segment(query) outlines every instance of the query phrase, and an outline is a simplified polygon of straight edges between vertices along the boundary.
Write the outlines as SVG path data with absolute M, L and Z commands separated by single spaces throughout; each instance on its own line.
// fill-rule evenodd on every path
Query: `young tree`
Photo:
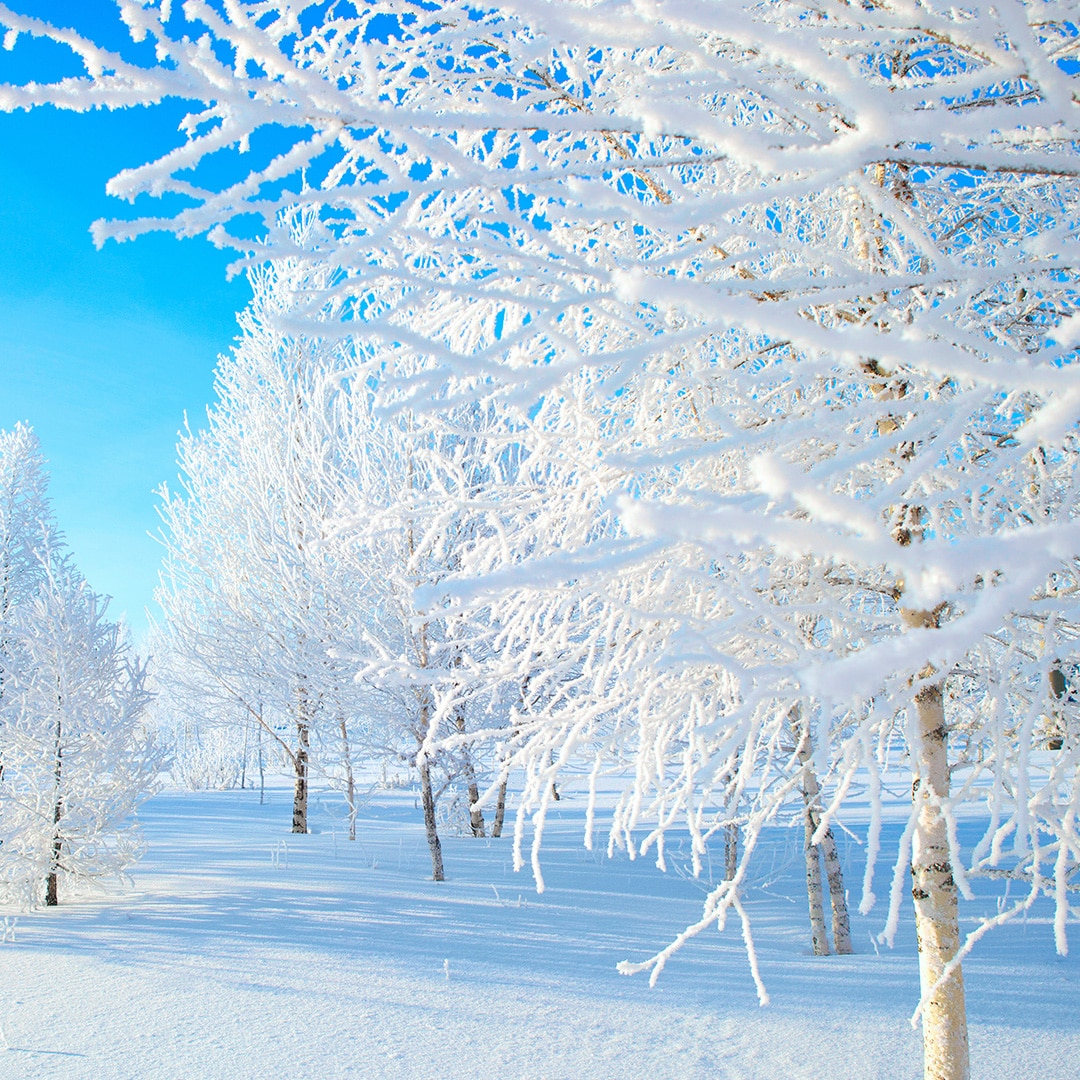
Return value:
M 512 437 L 505 422 L 480 403 L 459 404 L 462 386 L 443 388 L 445 403 L 441 411 L 415 412 L 391 373 L 397 360 L 374 345 L 357 348 L 347 394 L 339 395 L 333 428 L 339 471 L 331 481 L 337 508 L 330 526 L 335 557 L 347 566 L 365 602 L 353 624 L 353 638 L 343 638 L 339 651 L 359 667 L 357 677 L 376 713 L 397 715 L 384 725 L 390 755 L 415 765 L 419 774 L 425 823 L 435 881 L 445 876 L 436 817 L 437 773 L 444 777 L 442 788 L 462 784 L 472 835 L 481 837 L 485 831 L 471 726 L 484 700 L 497 697 L 501 683 L 482 662 L 490 647 L 482 613 L 454 611 L 447 607 L 443 583 L 457 570 L 483 519 L 474 504 L 485 498 L 499 465 L 499 450 Z M 396 741 L 401 735 L 413 744 L 407 748 Z M 361 327 L 352 342 L 363 341 Z
M 10 669 L 17 647 L 14 620 L 17 607 L 32 599 L 43 582 L 46 572 L 39 556 L 41 547 L 51 548 L 60 542 L 47 497 L 47 476 L 36 436 L 28 426 L 19 423 L 10 431 L 0 431 L 0 725 L 4 724 L 3 713 Z M 0 785 L 3 781 L 5 758 L 0 748 Z
M 105 601 L 93 593 L 63 553 L 48 503 L 43 465 L 32 433 L 22 427 L 0 435 L 0 469 L 7 480 L 2 504 L 10 550 L 20 553 L 23 574 L 10 574 L 10 602 L 4 617 L 3 695 L 0 699 L 0 751 L 4 765 L 0 794 L 3 806 L 3 842 L 0 846 L 0 885 L 9 897 L 24 904 L 58 904 L 62 880 L 71 887 L 121 874 L 140 854 L 134 811 L 152 788 L 158 765 L 157 753 L 140 719 L 148 701 L 145 665 L 132 655 L 119 626 L 104 619 Z
M 254 300 L 240 318 L 242 337 L 230 356 L 220 359 L 216 384 L 218 400 L 209 410 L 206 430 L 183 435 L 178 447 L 182 492 L 161 491 L 166 559 L 158 598 L 165 612 L 169 652 L 187 681 L 208 698 L 230 708 L 239 724 L 257 723 L 288 759 L 294 778 L 292 831 L 306 834 L 312 751 L 318 725 L 341 732 L 343 717 L 352 713 L 351 674 L 329 651 L 343 639 L 355 614 L 353 585 L 324 543 L 327 506 L 320 501 L 336 447 L 322 437 L 341 371 L 341 350 L 320 349 L 309 339 L 289 336 L 278 328 L 274 311 L 287 304 L 288 280 L 269 270 L 253 276 Z M 288 718 L 289 733 L 278 730 L 281 718 Z

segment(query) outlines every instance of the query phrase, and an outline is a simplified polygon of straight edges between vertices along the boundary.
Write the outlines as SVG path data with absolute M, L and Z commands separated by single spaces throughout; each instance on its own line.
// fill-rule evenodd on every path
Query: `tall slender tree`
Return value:
M 330 654 L 355 616 L 350 584 L 324 544 L 327 506 L 319 502 L 335 448 L 323 435 L 341 369 L 340 350 L 319 349 L 309 337 L 294 337 L 280 329 L 278 317 L 287 308 L 288 274 L 270 270 L 253 275 L 254 300 L 240 318 L 242 335 L 232 354 L 221 358 L 216 379 L 217 401 L 209 410 L 206 430 L 183 435 L 178 447 L 182 489 L 161 488 L 166 558 L 158 598 L 165 612 L 169 652 L 213 699 L 231 701 L 242 723 L 257 723 L 288 760 L 294 779 L 292 832 L 307 833 L 312 749 L 318 724 L 339 730 L 342 710 L 350 711 L 351 674 Z M 278 726 L 287 717 L 288 733 Z

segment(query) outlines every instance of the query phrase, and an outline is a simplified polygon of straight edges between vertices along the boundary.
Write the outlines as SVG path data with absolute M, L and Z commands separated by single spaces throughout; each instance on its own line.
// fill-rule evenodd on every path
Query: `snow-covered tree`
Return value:
M 156 737 L 167 750 L 170 774 L 173 780 L 192 790 L 221 790 L 254 786 L 256 776 L 260 777 L 260 789 L 264 787 L 265 758 L 264 731 L 257 719 L 250 716 L 245 705 L 220 687 L 211 687 L 201 666 L 187 664 L 183 657 L 170 652 L 171 641 L 168 633 L 155 625 L 151 630 L 149 649 L 155 660 L 153 686 L 155 698 L 148 715 Z
M 161 633 L 170 686 L 178 701 L 206 701 L 214 713 L 259 725 L 284 748 L 297 776 L 293 826 L 302 818 L 311 753 L 321 747 L 323 774 L 339 772 L 355 820 L 354 756 L 387 755 L 417 766 L 435 878 L 443 877 L 435 808 L 440 788 L 462 783 L 474 833 L 484 832 L 472 751 L 466 741 L 436 751 L 436 739 L 448 731 L 463 736 L 470 712 L 471 644 L 458 615 L 452 622 L 417 607 L 416 590 L 433 588 L 456 568 L 469 531 L 467 503 L 484 482 L 485 424 L 495 423 L 489 409 L 451 403 L 441 418 L 411 410 L 396 389 L 382 395 L 392 360 L 362 338 L 362 314 L 355 335 L 342 336 L 333 305 L 316 316 L 306 305 L 313 288 L 306 263 L 286 259 L 252 275 L 255 298 L 240 320 L 244 335 L 231 356 L 222 358 L 208 428 L 181 439 L 182 493 L 164 493 L 167 557 L 160 598 L 167 617 Z M 297 732 L 285 739 L 279 721 L 289 714 Z M 310 216 L 295 223 L 299 244 L 304 229 L 317 230 Z
M 47 474 L 36 436 L 27 425 L 19 423 L 12 430 L 0 432 L 0 542 L 0 627 L 18 605 L 32 597 L 48 573 L 40 558 L 40 549 L 60 543 L 47 495 Z
M 504 478 L 500 474 L 513 439 L 513 425 L 473 397 L 475 387 L 453 385 L 441 387 L 442 407 L 416 412 L 395 376 L 395 358 L 364 339 L 362 323 L 353 337 L 355 366 L 348 379 L 348 392 L 338 396 L 333 431 L 339 472 L 332 478 L 333 515 L 328 523 L 336 558 L 347 567 L 361 598 L 351 637 L 343 636 L 337 650 L 357 667 L 357 679 L 372 713 L 385 716 L 386 752 L 417 767 L 435 880 L 444 876 L 435 808 L 440 789 L 459 787 L 473 836 L 483 836 L 486 826 L 479 801 L 477 749 L 470 736 L 479 718 L 489 727 L 491 714 L 506 715 L 497 703 L 506 681 L 484 662 L 491 656 L 490 633 L 482 612 L 450 610 L 444 588 L 487 520 L 477 507 Z
M 106 602 L 92 591 L 63 552 L 46 495 L 47 479 L 34 436 L 21 426 L 10 433 L 0 433 L 0 469 L 6 481 L 1 503 L 12 560 L 10 601 L 4 614 L 3 694 L 0 698 L 0 805 L 3 837 L 0 846 L 0 887 L 9 899 L 24 904 L 57 905 L 61 889 L 120 875 L 138 856 L 140 844 L 133 814 L 154 783 L 159 758 L 140 718 L 150 698 L 145 688 L 146 665 L 133 655 L 120 626 L 105 619 Z
M 11 621 L 18 606 L 32 599 L 47 576 L 47 568 L 40 559 L 41 551 L 51 549 L 60 543 L 47 495 L 47 474 L 36 436 L 28 426 L 19 423 L 10 431 L 0 431 L 0 707 L 2 705 L 7 669 L 10 663 L 14 629 Z
M 354 719 L 352 671 L 330 655 L 355 617 L 354 588 L 325 543 L 324 475 L 331 469 L 335 446 L 323 436 L 341 373 L 341 350 L 322 349 L 310 339 L 290 336 L 277 327 L 275 309 L 287 310 L 288 283 L 270 270 L 253 276 L 254 300 L 240 318 L 242 336 L 230 356 L 221 357 L 216 380 L 217 402 L 209 409 L 206 429 L 183 434 L 178 449 L 182 490 L 161 489 L 166 557 L 158 598 L 166 617 L 164 632 L 179 677 L 245 724 L 256 723 L 288 759 L 294 778 L 293 832 L 308 832 L 307 813 L 313 739 L 319 726 L 341 736 L 344 725 Z M 348 760 L 348 727 L 342 751 Z

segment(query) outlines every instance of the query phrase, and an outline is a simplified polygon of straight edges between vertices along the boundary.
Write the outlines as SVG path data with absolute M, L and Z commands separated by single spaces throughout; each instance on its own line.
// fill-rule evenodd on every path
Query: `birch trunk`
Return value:
M 306 700 L 300 699 L 297 716 L 297 749 L 293 756 L 294 772 L 294 795 L 292 832 L 306 834 L 308 830 L 308 779 L 310 727 L 306 712 Z
M 351 842 L 356 840 L 356 824 L 357 812 L 355 796 L 355 782 L 345 717 L 341 715 L 339 719 L 343 761 L 346 774 L 346 800 L 348 809 L 349 831 L 348 837 Z
M 469 746 L 463 743 L 461 748 L 462 771 L 465 778 L 469 807 L 470 829 L 474 837 L 485 837 L 485 824 L 482 811 L 476 805 L 480 798 L 477 780 Z M 460 706 L 455 709 L 454 716 L 455 727 L 459 734 L 464 735 L 466 726 L 464 708 Z M 457 651 L 453 663 L 455 670 L 460 670 L 462 662 L 462 654 Z
M 816 829 L 816 818 L 804 787 L 804 853 L 808 906 L 811 928 L 811 944 L 815 956 L 828 956 L 830 951 L 825 922 L 820 852 L 812 840 Z
M 62 793 L 62 723 L 58 716 L 55 729 L 54 763 L 53 833 L 49 869 L 46 879 L 45 902 L 47 906 L 58 906 L 58 876 L 62 851 L 62 839 L 60 831 L 60 824 L 63 814 Z
M 813 839 L 820 821 L 818 810 L 820 791 L 812 766 L 809 721 L 804 717 L 800 707 L 797 703 L 791 711 L 790 718 L 797 742 L 797 756 L 801 769 L 801 789 L 804 801 L 804 859 L 808 907 L 811 929 L 811 944 L 815 956 L 827 956 L 830 952 L 825 922 L 824 905 L 820 852 Z
M 248 760 L 248 751 L 250 728 L 250 724 L 245 721 L 244 728 L 244 738 L 242 752 L 241 785 L 241 790 L 244 790 L 246 785 L 246 775 Z
M 482 811 L 475 806 L 480 797 L 474 768 L 468 746 L 462 745 L 462 753 L 463 771 L 466 781 L 467 796 L 469 801 L 470 826 L 473 837 L 485 837 L 485 824 Z M 458 710 L 455 714 L 455 725 L 459 733 L 465 733 L 465 719 L 462 711 Z
M 851 940 L 849 915 L 841 865 L 834 836 L 831 827 L 826 829 L 820 845 L 826 872 L 830 898 L 832 917 L 833 946 L 837 955 L 851 955 L 854 951 Z
M 803 778 L 804 815 L 806 846 L 808 902 L 810 906 L 812 937 L 816 937 L 815 908 L 822 908 L 821 918 L 824 922 L 824 902 L 820 862 L 824 862 L 829 892 L 834 951 L 839 955 L 849 955 L 853 953 L 850 935 L 850 923 L 842 870 L 833 833 L 830 826 L 817 846 L 811 840 L 820 826 L 820 789 L 810 760 L 809 743 L 807 738 Z M 815 955 L 829 955 L 828 942 L 820 953 L 815 942 Z
M 425 757 L 418 764 L 421 782 L 422 804 L 425 828 L 432 864 L 432 880 L 444 881 L 444 871 L 441 846 L 435 814 L 435 795 L 432 787 L 429 759 Z M 418 745 L 418 751 L 422 752 L 431 722 L 431 701 L 425 688 L 417 687 L 415 692 L 419 708 L 419 721 L 415 733 Z M 428 644 L 426 624 L 422 624 L 416 637 L 417 665 L 422 670 L 428 668 Z M 411 525 L 408 531 L 408 547 L 411 555 L 414 550 Z M 412 465 L 410 460 L 410 478 Z
M 804 801 L 804 824 L 807 891 L 814 955 L 829 955 L 829 947 L 824 928 L 824 898 L 820 863 L 824 862 L 829 891 L 833 940 L 833 946 L 837 955 L 849 955 L 853 953 L 850 935 L 850 922 L 841 866 L 832 829 L 828 827 L 817 846 L 811 842 L 820 825 L 820 788 L 813 768 L 811 735 L 808 720 L 804 719 L 801 708 L 797 705 L 792 709 L 791 717 L 798 748 L 797 754 L 802 770 L 802 790 Z M 819 950 L 819 934 L 823 944 Z
M 952 870 L 946 823 L 939 804 L 950 792 L 943 690 L 942 682 L 934 682 L 916 691 L 916 744 L 913 748 L 913 799 L 917 816 L 912 843 L 912 879 L 922 995 L 926 996 L 959 950 L 958 893 Z M 924 1080 L 968 1080 L 971 1072 L 962 969 L 958 965 L 948 978 L 925 1002 L 922 1018 L 924 1045 Z M 925 611 L 903 611 L 904 623 L 911 628 L 937 626 L 936 614 Z M 934 675 L 933 668 L 925 669 L 922 678 Z
M 925 997 L 959 949 L 958 898 L 951 862 L 946 824 L 939 803 L 948 796 L 950 784 L 942 681 L 925 684 L 915 693 L 914 743 L 911 747 L 913 780 L 912 790 L 916 825 L 912 840 L 912 888 L 919 956 L 921 992 Z M 968 1080 L 970 1071 L 965 999 L 962 972 L 959 964 L 948 978 L 925 1002 L 922 1017 L 924 1045 L 924 1080 Z M 922 540 L 926 526 L 926 509 L 915 504 L 901 507 L 893 528 L 893 538 L 902 548 Z M 876 361 L 870 361 L 863 367 L 878 380 L 870 385 L 877 400 L 901 400 L 907 396 L 908 384 L 903 378 L 893 378 L 879 368 Z M 940 610 L 899 608 L 904 629 L 938 629 L 940 624 Z M 878 422 L 879 433 L 890 435 L 900 427 L 895 419 L 890 417 Z M 907 461 L 915 451 L 915 442 L 900 442 L 896 456 Z M 918 675 L 922 681 L 933 677 L 935 670 L 930 664 Z
M 466 758 L 466 767 L 467 792 L 470 810 L 470 825 L 473 836 L 481 838 L 485 837 L 485 823 L 482 810 L 475 806 L 480 797 L 474 770 L 470 759 Z
M 295 781 L 292 830 L 293 834 L 308 834 L 308 823 L 310 732 L 316 710 L 309 691 L 307 675 L 300 671 L 297 675 L 296 703 L 297 747 L 293 760 Z M 293 415 L 284 417 L 285 422 L 292 425 L 293 441 L 293 465 L 287 476 L 288 507 L 295 507 L 295 546 L 300 565 L 306 564 L 306 530 L 308 491 L 304 478 L 306 474 L 304 465 L 305 453 L 302 437 L 302 425 L 299 419 L 305 414 L 306 404 L 302 390 L 297 385 Z M 298 655 L 302 655 L 307 643 L 307 632 L 301 629 L 296 644 Z M 306 615 L 310 608 L 311 592 L 300 593 L 302 609 Z
M 505 819 L 509 772 L 506 763 L 510 751 L 505 746 L 500 749 L 500 763 L 503 769 L 498 794 L 492 829 L 492 836 L 496 838 L 501 837 Z M 522 684 L 519 708 L 524 712 L 525 704 L 525 697 L 528 686 L 528 679 Z M 515 726 L 512 730 L 512 738 L 516 739 L 519 734 L 519 729 Z
M 725 881 L 734 880 L 738 865 L 738 841 L 739 833 L 737 824 L 731 823 L 725 827 Z
M 421 782 L 422 803 L 425 827 L 432 863 L 432 879 L 436 881 L 444 881 L 444 870 L 442 857 L 441 844 L 437 831 L 435 815 L 435 801 L 432 788 L 429 762 L 425 759 L 419 766 Z
M 952 871 L 946 824 L 937 801 L 948 795 L 949 783 L 942 687 L 939 683 L 921 689 L 916 696 L 919 745 L 917 749 L 918 771 L 912 790 L 917 807 L 917 823 L 912 844 L 912 883 L 918 944 L 921 991 L 926 995 L 960 948 L 957 889 Z M 925 1080 L 967 1080 L 970 1074 L 963 973 L 958 965 L 946 982 L 927 999 L 922 1016 Z
M 492 828 L 492 837 L 497 838 L 501 837 L 505 817 L 506 799 L 508 783 L 508 774 L 504 773 L 500 783 L 493 823 Z
M 444 871 L 441 846 L 435 814 L 435 797 L 432 786 L 429 760 L 425 757 L 418 764 L 420 774 L 422 803 L 425 828 L 432 864 L 432 880 L 444 881 Z M 431 721 L 431 703 L 426 689 L 418 685 L 415 692 L 419 708 L 419 723 L 415 732 L 419 751 L 423 749 Z M 418 628 L 415 640 L 417 667 L 422 670 L 427 669 L 429 656 L 428 647 L 427 624 L 423 622 Z M 406 530 L 406 546 L 410 565 L 416 553 L 413 527 L 411 519 Z M 413 459 L 410 453 L 407 465 L 408 489 L 413 492 L 416 484 Z M 409 427 L 411 433 L 412 421 L 410 416 Z
M 259 717 L 260 723 L 257 729 L 257 755 L 260 783 L 260 805 L 263 805 L 265 801 L 265 773 L 263 752 L 261 734 L 262 736 L 262 709 L 260 704 Z

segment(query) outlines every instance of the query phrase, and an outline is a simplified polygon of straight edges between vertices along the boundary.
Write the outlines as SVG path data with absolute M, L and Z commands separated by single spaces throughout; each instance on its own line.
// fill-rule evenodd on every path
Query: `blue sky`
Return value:
M 145 633 L 144 605 L 150 605 L 162 549 L 146 533 L 158 531 L 153 489 L 176 478 L 175 441 L 186 411 L 198 427 L 211 398 L 216 355 L 229 349 L 236 330 L 235 315 L 250 295 L 246 280 L 225 281 L 228 256 L 201 239 L 181 241 L 158 234 L 95 251 L 88 229 L 95 218 L 131 216 L 132 208 L 105 195 L 105 182 L 120 169 L 143 162 L 175 144 L 182 105 L 156 109 L 76 114 L 45 108 L 28 113 L 0 114 L 0 429 L 24 419 L 34 426 L 50 464 L 53 505 L 80 568 L 96 590 L 113 596 L 113 617 L 125 611 L 137 639 Z M 77 27 L 115 47 L 123 33 L 109 0 L 10 0 L 13 10 Z M 0 82 L 43 81 L 75 70 L 59 50 L 21 40 L 14 53 L 0 52 Z

